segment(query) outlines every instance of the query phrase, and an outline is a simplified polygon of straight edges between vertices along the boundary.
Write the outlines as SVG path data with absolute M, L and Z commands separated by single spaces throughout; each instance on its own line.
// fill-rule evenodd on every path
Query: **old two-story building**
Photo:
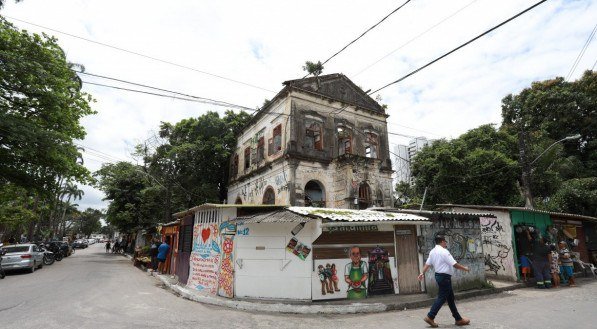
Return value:
M 283 82 L 284 88 L 256 114 L 237 139 L 236 153 L 231 157 L 228 203 L 243 204 L 266 204 L 336 208 L 364 209 L 374 206 L 392 206 L 392 170 L 389 154 L 386 114 L 384 108 L 341 73 Z

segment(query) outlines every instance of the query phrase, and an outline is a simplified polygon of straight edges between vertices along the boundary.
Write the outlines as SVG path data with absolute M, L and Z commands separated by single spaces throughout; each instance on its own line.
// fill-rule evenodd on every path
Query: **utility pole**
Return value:
M 523 127 L 521 127 L 518 133 L 519 155 L 519 159 L 522 169 L 522 178 L 521 176 L 522 184 L 522 189 L 523 195 L 525 199 L 525 207 L 532 209 L 534 208 L 533 199 L 531 192 L 531 167 L 529 163 L 527 158 L 526 147 L 526 139 L 525 141 L 526 134 Z

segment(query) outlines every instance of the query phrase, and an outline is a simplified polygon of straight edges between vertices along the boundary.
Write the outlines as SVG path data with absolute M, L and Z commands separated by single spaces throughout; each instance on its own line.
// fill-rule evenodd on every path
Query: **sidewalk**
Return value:
M 158 275 L 150 274 L 158 279 L 165 288 L 186 299 L 205 304 L 226 307 L 246 311 L 304 314 L 341 314 L 374 313 L 396 310 L 403 310 L 430 306 L 435 299 L 430 297 L 426 294 L 402 295 L 393 295 L 374 297 L 357 302 L 346 300 L 320 302 L 304 301 L 294 301 L 286 300 L 282 301 L 250 299 L 230 299 L 217 296 L 204 295 L 196 291 L 180 285 L 176 280 L 167 275 Z M 519 283 L 493 280 L 494 288 L 472 290 L 455 293 L 457 301 L 458 300 L 499 293 L 505 291 L 524 288 L 525 284 Z

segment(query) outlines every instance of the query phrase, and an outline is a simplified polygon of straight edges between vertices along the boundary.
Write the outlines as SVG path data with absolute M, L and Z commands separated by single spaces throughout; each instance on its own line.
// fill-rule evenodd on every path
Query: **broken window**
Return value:
M 374 158 L 375 160 L 378 156 L 378 135 L 374 133 L 369 132 L 365 132 L 365 157 L 370 158 Z
M 337 130 L 338 142 L 338 153 L 339 155 L 350 154 L 352 153 L 352 135 L 350 130 L 343 126 L 338 126 Z
M 272 150 L 270 154 L 274 154 L 281 150 L 281 125 L 277 125 L 273 130 Z
M 264 160 L 264 146 L 265 148 L 264 141 L 264 137 L 260 137 L 258 141 L 257 151 L 256 156 L 256 162 L 259 163 Z
M 251 148 L 249 147 L 247 147 L 244 152 L 244 169 L 246 170 L 250 168 Z
M 306 131 L 305 144 L 305 148 L 313 149 L 318 150 L 323 150 L 322 135 L 322 123 L 318 121 L 312 120 L 306 120 L 305 123 Z

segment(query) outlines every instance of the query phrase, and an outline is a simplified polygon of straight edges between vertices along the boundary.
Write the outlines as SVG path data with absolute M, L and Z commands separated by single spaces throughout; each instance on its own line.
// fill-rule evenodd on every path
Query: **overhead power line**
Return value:
M 408 0 L 395 9 L 375 24 L 369 28 L 360 35 L 331 56 L 322 63 L 324 65 L 336 56 L 353 44 L 361 38 L 370 31 L 377 27 L 379 25 L 386 20 L 390 16 L 398 11 L 411 1 L 412 0 Z M 303 79 L 305 78 L 310 74 L 308 74 L 303 77 Z
M 470 6 L 479 0 L 474 0 L 466 5 L 440 21 L 419 34 L 409 40 L 403 44 L 393 50 L 377 60 L 371 64 L 370 64 L 353 75 L 353 78 L 357 76 L 366 71 L 388 57 L 406 46 L 434 29 L 445 22 L 458 14 Z
M 382 90 L 394 84 L 398 83 L 415 74 L 438 61 L 446 57 L 464 47 L 468 45 L 499 28 L 513 20 L 528 12 L 538 6 L 546 2 L 548 0 L 542 0 L 515 15 L 472 39 L 457 47 L 435 59 L 411 72 L 404 76 L 377 89 L 373 91 L 368 93 L 370 95 L 377 92 Z
M 596 24 L 582 48 L 580 52 L 573 63 L 573 64 L 567 76 L 566 75 L 566 80 L 569 80 L 576 69 L 581 60 L 585 53 L 589 45 L 593 39 L 597 30 L 597 24 Z
M 162 63 L 193 71 L 199 73 L 224 80 L 269 92 L 274 93 L 276 92 L 253 84 L 252 84 L 205 71 L 185 65 L 162 59 L 141 53 L 105 43 L 93 40 L 80 36 L 58 30 L 9 16 L 3 16 L 15 21 L 38 27 L 44 29 L 74 38 L 123 52 L 141 57 Z

